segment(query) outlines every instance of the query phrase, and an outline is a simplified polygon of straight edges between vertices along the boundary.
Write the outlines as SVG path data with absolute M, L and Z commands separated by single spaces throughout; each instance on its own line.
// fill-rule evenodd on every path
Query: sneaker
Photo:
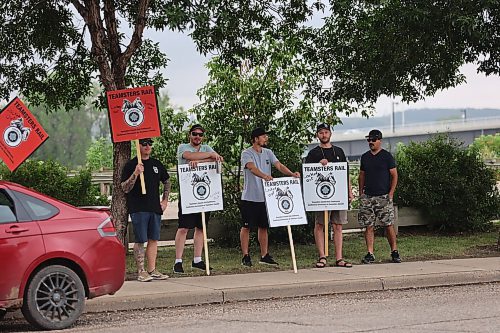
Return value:
M 155 269 L 151 272 L 148 272 L 151 277 L 155 280 L 164 280 L 169 278 L 169 276 L 165 274 L 160 273 L 157 269 Z
M 373 254 L 369 252 L 368 252 L 362 260 L 362 263 L 365 264 L 370 264 L 374 262 L 375 260 L 375 258 Z
M 277 265 L 279 264 L 268 254 L 270 253 L 267 253 L 263 258 L 262 256 L 259 262 L 260 264 Z
M 203 260 L 201 261 L 197 263 L 196 264 L 193 260 L 192 263 L 192 268 L 196 268 L 202 270 L 206 270 L 206 265 L 204 261 Z M 212 267 L 208 268 L 211 270 L 212 270 Z
M 173 268 L 173 272 L 177 274 L 184 274 L 184 268 L 183 270 L 182 262 L 178 262 L 174 264 Z
M 391 256 L 393 264 L 394 263 L 401 263 L 401 260 L 398 250 L 395 250 L 391 252 Z
M 247 253 L 247 255 L 245 255 L 242 259 L 241 263 L 243 266 L 252 267 L 252 262 L 250 257 Z
M 141 282 L 148 282 L 152 280 L 153 280 L 153 278 L 149 273 L 145 271 L 140 271 L 142 272 L 139 272 L 137 280 Z

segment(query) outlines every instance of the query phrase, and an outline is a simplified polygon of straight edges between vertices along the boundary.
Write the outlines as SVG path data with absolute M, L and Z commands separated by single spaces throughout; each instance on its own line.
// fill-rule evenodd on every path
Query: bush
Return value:
M 2 165 L 0 172 L 2 179 L 14 182 L 73 205 L 77 206 L 96 205 L 109 205 L 109 201 L 104 197 L 100 196 L 98 189 L 91 184 L 91 172 L 88 170 L 82 170 L 73 177 L 68 177 L 68 170 L 56 161 L 45 161 L 27 160 L 17 169 L 12 173 L 7 169 L 5 165 Z
M 500 210 L 500 196 L 496 188 L 493 172 L 486 167 L 481 157 L 476 150 L 467 150 L 453 139 L 441 135 L 422 143 L 411 143 L 407 146 L 399 145 L 396 156 L 399 178 L 396 194 L 396 200 L 400 205 L 414 207 L 420 210 L 428 220 L 441 230 L 454 231 L 478 231 L 488 229 L 491 225 L 490 220 L 498 218 Z

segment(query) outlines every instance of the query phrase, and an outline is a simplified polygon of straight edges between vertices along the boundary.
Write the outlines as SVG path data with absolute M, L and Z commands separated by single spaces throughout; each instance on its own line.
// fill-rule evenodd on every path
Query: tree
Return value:
M 234 54 L 245 54 L 246 46 L 261 39 L 263 31 L 270 30 L 280 33 L 290 32 L 312 13 L 306 1 L 288 1 L 282 0 L 268 1 L 224 0 L 220 1 L 204 0 L 194 2 L 185 0 L 59 0 L 49 1 L 27 0 L 13 0 L 0 3 L 0 98 L 7 99 L 13 91 L 17 91 L 35 105 L 44 103 L 52 110 L 60 108 L 68 110 L 80 106 L 91 91 L 93 78 L 97 79 L 105 92 L 128 87 L 153 84 L 159 88 L 165 85 L 165 79 L 158 71 L 167 64 L 167 57 L 160 52 L 158 44 L 143 38 L 143 32 L 148 28 L 159 30 L 168 29 L 183 31 L 189 29 L 199 51 L 205 54 L 215 50 L 223 57 Z M 127 215 L 124 194 L 119 185 L 122 168 L 130 156 L 130 142 L 114 143 L 113 155 L 113 196 L 111 209 L 121 241 L 125 242 Z
M 415 101 L 434 94 L 439 90 L 455 86 L 465 80 L 458 68 L 465 63 L 478 63 L 478 70 L 488 75 L 500 73 L 500 0 L 449 0 L 427 1 L 375 0 L 340 1 L 330 1 L 330 15 L 325 19 L 325 23 L 320 27 L 309 30 L 310 42 L 304 53 L 310 64 L 314 67 L 307 88 L 322 101 L 340 101 L 344 109 L 348 110 L 362 106 L 370 107 L 380 95 L 400 96 L 403 101 Z
M 202 102 L 193 109 L 207 131 L 207 138 L 213 148 L 224 157 L 224 196 L 225 208 L 223 212 L 219 212 L 222 223 L 230 229 L 220 241 L 228 245 L 234 245 L 239 234 L 239 201 L 242 184 L 241 152 L 250 145 L 250 133 L 257 125 L 271 130 L 269 145 L 281 162 L 288 166 L 291 170 L 301 171 L 301 156 L 304 152 L 306 143 L 312 139 L 316 122 L 326 120 L 328 112 L 323 108 L 318 108 L 314 99 L 306 94 L 297 99 L 296 94 L 303 86 L 307 66 L 298 53 L 300 42 L 294 38 L 279 40 L 266 36 L 260 45 L 254 45 L 253 54 L 253 61 L 238 59 L 241 65 L 237 67 L 226 63 L 219 58 L 215 58 L 207 65 L 209 69 L 209 82 L 198 93 Z
M 95 138 L 104 137 L 109 137 L 109 125 L 106 113 L 93 103 L 99 94 L 95 89 L 92 96 L 85 100 L 85 104 L 76 109 L 72 109 L 66 112 L 62 110 L 57 110 L 48 115 L 47 111 L 47 107 L 43 105 L 33 107 L 29 106 L 33 113 L 49 135 L 49 144 L 42 145 L 33 155 L 34 158 L 42 160 L 54 160 L 59 162 L 69 168 L 76 168 L 85 166 L 85 162 L 86 152 Z M 112 157 L 112 150 L 110 150 L 111 155 Z

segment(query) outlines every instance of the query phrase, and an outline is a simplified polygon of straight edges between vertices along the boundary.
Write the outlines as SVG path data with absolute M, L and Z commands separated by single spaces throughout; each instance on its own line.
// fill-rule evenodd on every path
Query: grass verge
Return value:
M 472 234 L 440 235 L 410 231 L 405 232 L 400 230 L 398 237 L 398 247 L 403 261 L 416 261 L 448 259 L 496 256 L 500 256 L 496 246 L 498 237 L 498 231 Z M 213 269 L 212 275 L 232 274 L 284 270 L 293 270 L 289 244 L 270 244 L 270 252 L 278 263 L 277 267 L 258 264 L 259 249 L 257 244 L 252 244 L 250 251 L 254 266 L 249 268 L 241 265 L 241 254 L 239 248 L 222 248 L 214 244 L 209 244 L 209 253 L 210 265 Z M 193 246 L 186 246 L 184 254 L 184 265 L 185 274 L 179 275 L 171 273 L 175 257 L 175 250 L 172 246 L 159 248 L 158 254 L 157 267 L 161 272 L 169 274 L 171 277 L 202 276 L 206 273 L 198 269 L 191 268 L 191 261 L 193 257 Z M 344 235 L 344 258 L 355 265 L 360 263 L 361 258 L 367 253 L 362 233 Z M 317 254 L 314 244 L 307 245 L 295 244 L 295 251 L 298 268 L 313 268 L 317 259 Z M 390 251 L 386 238 L 378 235 L 375 240 L 375 252 L 376 262 L 390 262 Z M 130 250 L 127 256 L 127 280 L 136 279 L 136 270 L 133 255 Z M 333 265 L 335 256 L 333 252 L 334 244 L 329 242 L 330 255 L 328 264 Z

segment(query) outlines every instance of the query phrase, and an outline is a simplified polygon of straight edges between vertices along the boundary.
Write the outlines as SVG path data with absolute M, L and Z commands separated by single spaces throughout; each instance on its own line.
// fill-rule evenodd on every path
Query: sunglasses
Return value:
M 204 135 L 204 133 L 202 132 L 191 132 L 191 135 L 194 136 L 203 137 Z
M 141 145 L 144 147 L 148 146 L 152 146 L 153 144 L 153 142 L 147 141 L 145 142 L 141 142 Z
M 367 142 L 375 142 L 379 140 L 378 138 L 367 138 Z

